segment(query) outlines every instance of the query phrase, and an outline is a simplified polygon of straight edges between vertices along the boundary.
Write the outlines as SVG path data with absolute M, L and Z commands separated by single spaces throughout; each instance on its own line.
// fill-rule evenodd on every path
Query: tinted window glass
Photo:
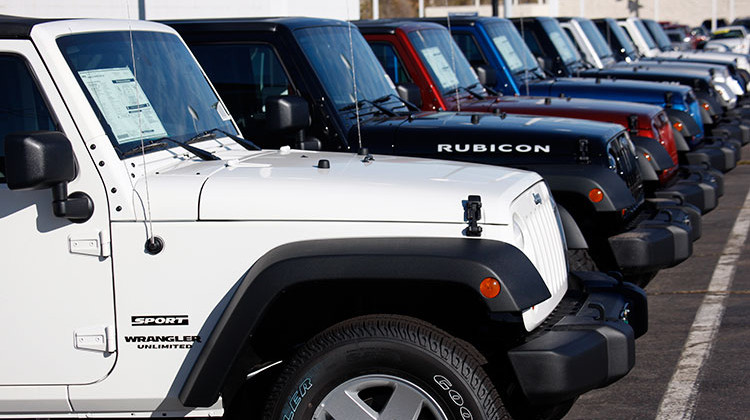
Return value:
M 454 40 L 462 51 L 472 67 L 487 64 L 486 59 L 485 59 L 474 38 L 471 34 L 457 33 L 452 34 Z
M 243 133 L 248 137 L 255 138 L 265 129 L 265 101 L 269 96 L 290 94 L 291 85 L 282 65 L 271 46 L 264 44 L 229 44 L 225 45 L 193 45 L 191 49 L 203 67 Z M 231 57 L 231 66 L 227 62 L 227 57 Z
M 568 36 L 562 31 L 560 26 L 556 20 L 541 20 L 541 25 L 545 30 L 563 62 L 563 63 L 568 64 L 577 61 L 581 59 L 572 42 Z
M 55 123 L 28 67 L 23 59 L 17 56 L 7 55 L 0 55 L 0 103 L 0 182 L 5 183 L 5 167 L 4 144 L 5 136 L 10 133 L 24 131 L 57 130 Z
M 592 21 L 583 19 L 578 21 L 582 30 L 600 58 L 603 58 L 612 56 L 612 52 L 603 36 L 602 35 L 595 26 Z
M 412 80 L 408 73 L 405 71 L 403 63 L 392 45 L 386 42 L 372 42 L 370 46 L 378 60 L 381 64 L 392 81 L 396 84 L 411 82 Z
M 525 31 L 523 39 L 511 22 L 504 20 L 485 24 L 488 35 L 492 38 L 494 44 L 511 72 L 515 74 L 528 70 L 535 70 L 538 66 L 536 61 L 533 55 L 544 56 L 536 38 L 531 31 Z

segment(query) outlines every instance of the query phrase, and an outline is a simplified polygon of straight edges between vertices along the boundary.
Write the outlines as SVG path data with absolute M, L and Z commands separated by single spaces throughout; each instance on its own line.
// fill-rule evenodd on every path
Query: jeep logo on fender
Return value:
M 131 316 L 131 326 L 178 326 L 189 325 L 188 315 L 148 315 L 146 316 Z
M 477 153 L 492 152 L 511 153 L 515 152 L 522 153 L 550 153 L 550 145 L 535 145 L 519 144 L 517 145 L 507 144 L 437 144 L 437 152 L 443 152 L 454 153 L 452 152 L 465 153 L 470 152 Z

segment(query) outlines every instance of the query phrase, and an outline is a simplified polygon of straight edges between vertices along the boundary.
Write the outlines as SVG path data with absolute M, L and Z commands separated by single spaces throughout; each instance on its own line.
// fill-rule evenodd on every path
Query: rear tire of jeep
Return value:
M 442 420 L 484 419 L 497 420 L 509 418 L 498 393 L 481 365 L 483 358 L 473 347 L 422 321 L 404 316 L 390 315 L 373 315 L 355 318 L 338 324 L 317 335 L 304 345 L 284 368 L 271 393 L 264 414 L 264 419 L 282 420 L 286 419 L 351 420 L 378 418 L 398 419 L 411 418 Z
M 588 249 L 568 249 L 567 252 L 568 261 L 570 270 L 575 271 L 599 271 L 597 266 L 590 254 Z

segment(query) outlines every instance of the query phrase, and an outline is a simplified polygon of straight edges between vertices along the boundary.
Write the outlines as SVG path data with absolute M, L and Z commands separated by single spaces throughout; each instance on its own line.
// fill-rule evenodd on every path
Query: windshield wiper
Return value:
M 123 157 L 141 153 L 154 148 L 167 146 L 167 142 L 174 143 L 187 150 L 203 160 L 219 160 L 220 158 L 202 149 L 190 145 L 186 142 L 182 142 L 168 137 L 161 137 L 148 144 L 140 145 L 123 153 Z M 206 133 L 202 133 L 188 140 L 192 141 L 206 135 Z
M 402 98 L 398 94 L 389 93 L 373 101 L 373 102 L 377 103 L 381 103 L 386 101 L 389 99 L 393 98 L 399 101 L 408 109 L 412 111 L 420 111 L 421 109 L 414 104 Z
M 484 95 L 483 95 L 476 93 L 472 90 L 480 85 L 480 83 L 475 83 L 465 87 L 460 86 L 459 88 L 462 89 L 467 92 L 474 96 L 478 99 L 484 99 Z
M 247 150 L 252 151 L 257 151 L 262 149 L 253 142 L 249 140 L 243 138 L 232 134 L 222 129 L 218 128 L 214 128 L 200 133 L 188 140 L 188 143 L 199 139 L 205 136 L 212 135 L 212 133 L 215 137 L 215 133 L 218 132 L 223 134 L 240 145 Z
M 355 107 L 360 107 L 361 105 L 366 103 L 371 105 L 376 108 L 380 111 L 391 117 L 396 116 L 396 113 L 385 107 L 381 105 L 377 102 L 366 99 L 362 99 L 354 103 L 350 104 L 340 108 L 339 111 L 345 111 L 355 109 Z M 380 99 L 382 98 L 377 98 Z

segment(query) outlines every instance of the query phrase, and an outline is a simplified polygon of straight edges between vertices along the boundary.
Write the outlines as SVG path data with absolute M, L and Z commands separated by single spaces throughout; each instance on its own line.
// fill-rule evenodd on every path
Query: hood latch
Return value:
M 463 201 L 464 213 L 464 219 L 468 226 L 465 230 L 466 236 L 471 236 L 476 237 L 481 236 L 482 227 L 478 225 L 478 221 L 481 220 L 481 209 L 482 205 L 480 196 L 476 195 L 469 195 L 467 200 Z

